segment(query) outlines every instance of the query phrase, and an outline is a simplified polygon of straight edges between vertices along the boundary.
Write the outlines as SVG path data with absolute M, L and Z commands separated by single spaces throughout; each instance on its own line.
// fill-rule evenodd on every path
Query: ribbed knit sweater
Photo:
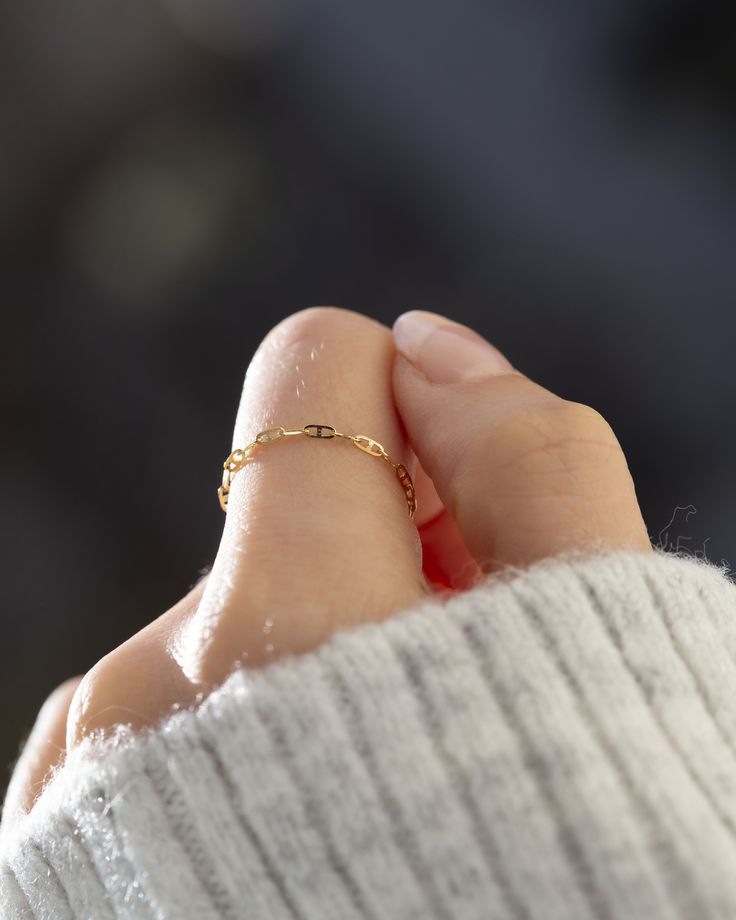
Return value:
M 492 920 L 700 920 L 736 918 L 736 587 L 724 569 L 692 557 L 617 551 L 589 557 L 562 556 L 495 577 L 449 599 L 431 599 L 386 621 L 339 632 L 313 653 L 283 659 L 259 671 L 238 670 L 196 710 L 175 712 L 156 729 L 80 746 L 56 774 L 27 820 L 0 835 L 0 918 L 183 920 Z

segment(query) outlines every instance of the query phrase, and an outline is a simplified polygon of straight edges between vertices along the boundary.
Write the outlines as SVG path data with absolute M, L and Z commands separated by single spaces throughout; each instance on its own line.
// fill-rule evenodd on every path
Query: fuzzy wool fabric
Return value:
M 316 651 L 276 662 L 259 672 L 238 671 L 196 710 L 174 713 L 155 730 L 81 745 L 55 775 L 28 819 L 0 833 L 0 919 L 5 920 L 393 920 L 722 920 L 736 917 L 736 587 L 724 568 L 694 557 L 618 550 L 587 557 L 558 557 L 492 578 L 450 599 L 433 598 L 386 621 L 340 632 Z

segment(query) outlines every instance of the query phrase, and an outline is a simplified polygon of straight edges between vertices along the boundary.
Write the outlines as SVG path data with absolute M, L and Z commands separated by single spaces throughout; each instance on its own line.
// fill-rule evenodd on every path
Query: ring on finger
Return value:
M 368 454 L 384 460 L 391 466 L 403 490 L 407 503 L 409 517 L 413 518 L 417 508 L 417 499 L 412 479 L 407 469 L 403 464 L 394 462 L 381 444 L 373 439 L 363 435 L 347 435 L 337 431 L 333 426 L 322 424 L 309 424 L 300 429 L 288 430 L 280 426 L 275 427 L 259 432 L 253 441 L 244 447 L 233 450 L 223 464 L 223 474 L 222 483 L 218 489 L 218 500 L 223 511 L 227 512 L 228 501 L 232 478 L 245 464 L 250 455 L 260 446 L 267 446 L 291 437 L 303 437 L 322 440 L 341 439 L 351 441 L 355 447 Z

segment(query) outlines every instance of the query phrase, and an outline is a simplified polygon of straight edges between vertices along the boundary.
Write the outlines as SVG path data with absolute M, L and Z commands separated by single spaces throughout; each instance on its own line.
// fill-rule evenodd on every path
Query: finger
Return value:
M 106 731 L 121 721 L 136 727 L 153 725 L 174 706 L 197 702 L 224 679 L 238 662 L 255 668 L 287 654 L 308 651 L 337 629 L 383 618 L 410 605 L 429 591 L 421 571 L 421 546 L 402 488 L 391 465 L 354 448 L 350 441 L 290 438 L 255 451 L 233 478 L 221 546 L 200 598 L 189 597 L 101 660 L 88 674 L 76 694 L 69 719 L 69 746 L 97 730 Z M 241 447 L 251 442 L 257 432 L 278 426 L 293 430 L 313 423 L 330 425 L 347 434 L 365 435 L 381 443 L 395 462 L 408 462 L 408 450 L 390 390 L 394 339 L 386 326 L 349 311 L 320 307 L 295 314 L 276 326 L 261 344 L 248 370 L 232 443 Z
M 181 663 L 187 673 L 204 682 L 220 681 L 237 660 L 255 667 L 280 654 L 298 653 L 315 647 L 335 629 L 384 618 L 422 598 L 427 590 L 419 565 L 420 551 L 417 530 L 408 514 L 405 495 L 390 464 L 355 449 L 348 440 L 324 441 L 299 437 L 256 450 L 233 480 L 222 542 L 200 608 L 189 626 Z M 235 428 L 234 447 L 250 444 L 257 432 L 278 426 L 296 430 L 312 423 L 327 424 L 348 435 L 366 435 L 382 444 L 394 462 L 404 463 L 409 455 L 392 396 L 391 371 L 394 354 L 392 333 L 385 326 L 354 312 L 332 308 L 313 308 L 290 316 L 271 331 L 257 351 L 247 373 Z
M 208 578 L 198 580 L 189 592 L 167 611 L 101 659 L 82 678 L 71 701 L 67 723 L 66 745 L 70 750 L 85 737 L 96 732 L 106 732 L 118 724 L 128 725 L 134 730 L 153 727 L 166 714 L 174 708 L 183 708 L 197 703 L 200 690 L 182 671 L 176 660 L 176 649 L 182 629 L 195 612 L 203 593 Z
M 478 582 L 481 573 L 477 564 L 465 545 L 456 522 L 446 510 L 431 479 L 424 470 L 420 463 L 416 462 L 413 478 L 418 502 L 418 512 L 415 518 L 422 544 L 423 572 L 429 587 L 436 593 L 446 594 L 468 589 Z
M 477 583 L 482 574 L 476 561 L 466 547 L 456 521 L 444 508 L 434 519 L 419 527 L 423 550 L 423 563 L 424 575 L 434 592 L 445 594 L 465 590 Z
M 66 748 L 66 734 L 67 716 L 71 700 L 82 677 L 74 677 L 64 682 L 51 693 L 41 708 L 12 775 L 3 807 L 3 825 L 9 827 L 29 812 L 56 766 L 62 761 Z
M 416 492 L 418 506 L 414 519 L 416 525 L 420 530 L 444 511 L 444 506 L 438 495 L 433 482 L 415 458 L 414 463 L 413 481 Z
M 611 428 L 595 409 L 557 396 L 515 370 L 503 355 L 476 333 L 439 315 L 414 310 L 399 317 L 393 327 L 398 351 L 392 378 L 396 403 L 418 459 L 431 478 L 447 511 L 456 521 L 463 541 L 484 572 L 509 564 L 524 565 L 571 548 L 594 549 L 621 547 L 647 550 L 651 547 L 624 454 Z

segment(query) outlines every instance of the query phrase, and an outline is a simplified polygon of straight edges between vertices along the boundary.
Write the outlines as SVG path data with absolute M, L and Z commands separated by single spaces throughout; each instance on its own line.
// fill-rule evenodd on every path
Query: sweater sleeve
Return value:
M 705 920 L 736 917 L 736 586 L 723 569 L 697 558 L 619 550 L 589 557 L 557 557 L 493 578 L 448 599 L 433 598 L 386 621 L 344 631 L 310 654 L 284 659 L 258 672 L 237 671 L 196 710 L 174 713 L 153 731 L 83 745 L 70 755 L 25 821 L 0 837 L 0 916 L 1 920 L 107 918 L 221 920 L 591 920 Z

